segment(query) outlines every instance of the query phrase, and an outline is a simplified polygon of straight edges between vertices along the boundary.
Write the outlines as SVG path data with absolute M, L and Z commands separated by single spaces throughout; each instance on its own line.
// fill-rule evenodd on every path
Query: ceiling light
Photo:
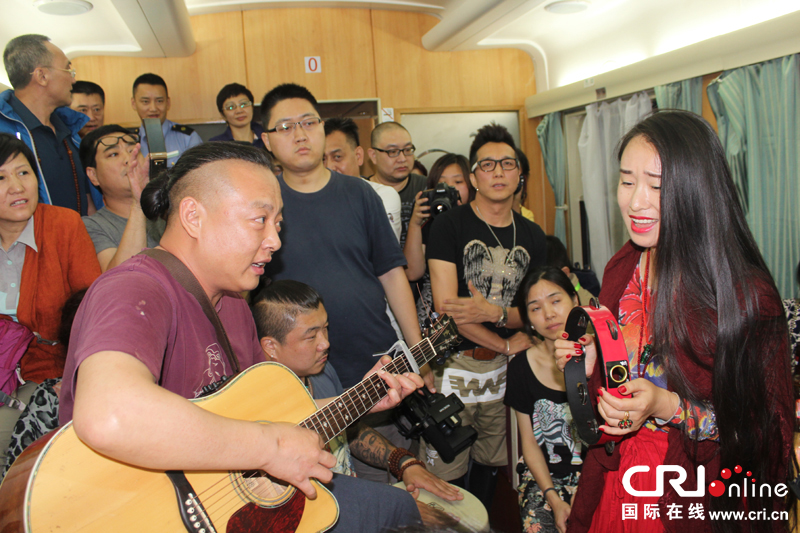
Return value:
M 572 14 L 587 10 L 590 4 L 585 0 L 560 0 L 546 5 L 545 10 L 552 13 L 559 14 Z
M 45 14 L 66 16 L 83 14 L 93 9 L 93 5 L 89 2 L 85 0 L 36 0 L 33 4 L 35 7 Z

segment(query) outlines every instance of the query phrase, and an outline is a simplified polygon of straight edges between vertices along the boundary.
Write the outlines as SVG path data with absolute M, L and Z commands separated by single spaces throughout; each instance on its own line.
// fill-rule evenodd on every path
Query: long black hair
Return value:
M 265 151 L 242 143 L 224 142 L 205 143 L 191 148 L 184 153 L 172 168 L 164 171 L 155 179 L 150 181 L 143 191 L 141 197 L 141 208 L 148 219 L 167 218 L 179 204 L 182 198 L 186 196 L 194 184 L 191 178 L 192 172 L 207 164 L 225 160 L 242 160 L 268 168 L 274 173 L 275 169 L 269 154 Z
M 527 310 L 527 298 L 531 288 L 542 280 L 548 281 L 556 285 L 564 291 L 572 301 L 579 301 L 577 293 L 569 278 L 561 269 L 551 266 L 542 266 L 532 270 L 527 273 L 521 282 L 517 295 L 517 305 L 523 325 L 523 331 L 533 338 L 536 333 L 530 321 Z
M 778 291 L 748 227 L 718 135 L 706 121 L 692 113 L 672 110 L 654 113 L 629 131 L 620 143 L 619 157 L 633 138 L 641 137 L 657 151 L 661 164 L 660 230 L 654 264 L 654 278 L 657 284 L 652 321 L 656 354 L 662 354 L 669 385 L 681 398 L 712 402 L 718 428 L 721 465 L 730 469 L 739 464 L 751 472 L 756 481 L 783 482 L 788 471 L 782 451 L 788 448 L 781 426 L 792 420 L 791 405 L 784 402 L 782 391 L 790 391 L 789 353 L 775 353 L 775 346 L 782 346 L 779 336 L 788 334 Z M 702 397 L 692 382 L 703 369 L 713 372 L 711 397 Z M 722 510 L 742 509 L 740 498 L 710 498 L 712 508 Z M 775 502 L 757 495 L 747 499 L 747 509 L 759 509 Z M 683 440 L 687 453 L 697 452 L 697 441 Z M 768 521 L 749 522 L 754 529 L 771 528 Z M 687 356 L 679 362 L 674 356 L 678 352 Z M 714 522 L 715 529 L 722 531 L 722 523 Z

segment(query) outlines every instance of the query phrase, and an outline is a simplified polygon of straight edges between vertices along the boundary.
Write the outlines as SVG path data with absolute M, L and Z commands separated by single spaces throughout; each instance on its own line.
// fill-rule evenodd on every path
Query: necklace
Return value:
M 652 344 L 648 343 L 642 348 L 643 341 L 647 322 L 647 308 L 649 297 L 649 291 L 648 284 L 650 264 L 650 248 L 648 248 L 645 258 L 646 262 L 644 280 L 642 290 L 642 301 L 643 305 L 642 316 L 642 327 L 641 325 L 638 347 L 639 358 L 638 369 L 638 376 L 642 377 L 643 366 L 645 368 L 652 354 Z
M 492 228 L 484 218 L 478 206 L 475 204 L 475 209 L 477 213 L 479 218 L 484 222 L 502 250 L 504 247 Z M 511 251 L 516 247 L 516 229 L 514 217 L 512 211 L 512 223 L 513 233 L 512 246 Z M 509 259 L 511 254 L 509 253 L 506 258 L 505 263 L 507 263 Z

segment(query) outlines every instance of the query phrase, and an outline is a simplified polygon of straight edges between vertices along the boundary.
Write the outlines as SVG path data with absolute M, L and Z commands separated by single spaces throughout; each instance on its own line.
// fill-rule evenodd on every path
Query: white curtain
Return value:
M 652 104 L 646 92 L 634 94 L 630 99 L 590 105 L 586 107 L 586 116 L 581 133 L 578 147 L 580 155 L 585 206 L 587 214 L 591 255 L 591 266 L 602 282 L 602 274 L 607 263 L 613 255 L 629 238 L 620 213 L 616 198 L 616 191 L 619 178 L 619 167 L 616 150 L 622 136 L 652 110 Z

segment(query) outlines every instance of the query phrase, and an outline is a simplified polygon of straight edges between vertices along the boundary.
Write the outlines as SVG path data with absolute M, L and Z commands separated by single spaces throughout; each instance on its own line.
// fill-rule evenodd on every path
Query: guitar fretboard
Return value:
M 371 409 L 387 395 L 388 390 L 384 381 L 376 373 L 369 376 L 361 382 L 351 388 L 299 424 L 299 426 L 312 430 L 320 434 L 327 443 Z M 421 367 L 436 356 L 436 351 L 428 338 L 424 338 L 421 342 L 409 349 L 418 367 Z M 386 371 L 395 374 L 400 374 L 413 371 L 405 357 L 399 356 L 382 368 Z

